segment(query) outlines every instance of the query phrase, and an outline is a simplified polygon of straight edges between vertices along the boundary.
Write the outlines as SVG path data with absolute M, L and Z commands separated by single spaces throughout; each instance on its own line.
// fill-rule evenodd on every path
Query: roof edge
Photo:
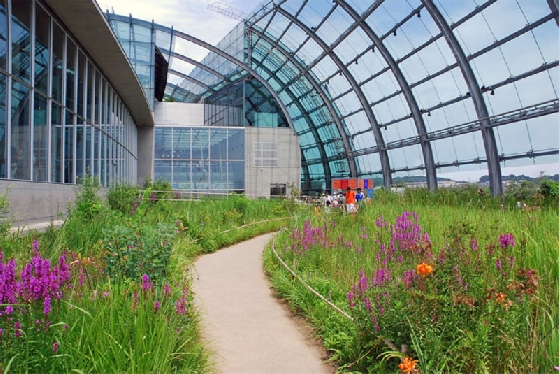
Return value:
M 150 109 L 147 97 L 128 59 L 103 13 L 95 0 L 42 0 L 49 6 L 64 25 L 73 35 L 107 78 L 128 109 L 137 126 L 143 126 L 154 127 L 154 122 L 153 114 Z

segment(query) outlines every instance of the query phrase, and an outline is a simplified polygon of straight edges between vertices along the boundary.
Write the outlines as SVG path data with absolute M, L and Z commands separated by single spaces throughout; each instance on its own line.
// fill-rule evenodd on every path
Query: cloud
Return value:
M 132 13 L 132 17 L 154 22 L 166 26 L 171 26 L 175 29 L 199 38 L 213 45 L 217 44 L 231 30 L 240 22 L 213 10 L 208 9 L 208 5 L 216 3 L 212 0 L 159 0 L 155 2 L 151 0 L 99 0 L 98 4 L 103 11 L 109 10 L 119 15 L 128 15 Z M 245 13 L 249 13 L 261 4 L 255 0 L 229 1 L 224 0 L 220 3 L 231 6 Z

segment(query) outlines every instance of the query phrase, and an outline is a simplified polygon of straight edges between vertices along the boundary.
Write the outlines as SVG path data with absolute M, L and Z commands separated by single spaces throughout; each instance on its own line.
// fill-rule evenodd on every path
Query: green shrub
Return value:
M 110 208 L 121 213 L 125 215 L 132 214 L 134 211 L 137 204 L 139 204 L 140 196 L 140 191 L 138 187 L 132 185 L 124 184 L 114 184 L 109 190 L 107 194 L 107 200 Z
M 84 177 L 77 179 L 77 184 L 75 188 L 75 196 L 76 196 L 74 204 L 69 208 L 70 212 L 70 215 L 74 213 L 82 217 L 88 221 L 92 220 L 100 214 L 105 209 L 102 198 L 98 194 L 100 187 L 99 181 L 94 177 L 87 173 Z
M 104 258 L 106 265 L 106 272 L 112 280 L 138 280 L 145 274 L 149 275 L 150 279 L 156 283 L 163 281 L 167 275 L 167 267 L 172 248 L 173 236 L 175 232 L 175 225 L 159 223 L 154 226 L 140 224 L 129 226 L 118 225 L 104 229 L 102 243 L 105 249 Z
M 558 206 L 557 205 L 559 202 L 559 182 L 555 182 L 551 180 L 543 179 L 540 185 L 540 192 L 543 197 L 546 204 Z

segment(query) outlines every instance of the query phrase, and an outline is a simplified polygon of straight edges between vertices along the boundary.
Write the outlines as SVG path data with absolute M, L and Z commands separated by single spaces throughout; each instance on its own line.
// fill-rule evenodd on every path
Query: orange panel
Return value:
M 337 179 L 333 179 L 335 180 L 332 180 L 332 186 L 333 190 L 338 190 L 342 188 L 341 185 L 341 180 Z

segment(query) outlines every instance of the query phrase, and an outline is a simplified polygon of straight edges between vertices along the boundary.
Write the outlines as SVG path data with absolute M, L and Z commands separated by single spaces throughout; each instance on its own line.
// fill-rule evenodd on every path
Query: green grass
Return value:
M 209 356 L 213 354 L 202 345 L 199 333 L 199 313 L 192 304 L 193 295 L 190 285 L 190 268 L 196 257 L 264 233 L 275 231 L 284 226 L 291 204 L 285 201 L 250 200 L 242 196 L 232 196 L 228 199 L 188 202 L 147 199 L 140 203 L 132 198 L 115 203 L 115 196 L 139 196 L 132 187 L 114 188 L 113 208 L 97 197 L 97 185 L 85 182 L 78 190 L 76 203 L 62 227 L 42 233 L 32 232 L 26 235 L 5 233 L 0 239 L 3 270 L 12 259 L 17 266 L 12 280 L 21 282 L 20 271 L 36 256 L 49 261 L 54 267 L 64 255 L 71 280 L 63 285 L 61 298 L 53 297 L 49 314 L 44 312 L 44 296 L 32 297 L 21 295 L 16 298 L 17 305 L 7 299 L 0 300 L 0 311 L 5 312 L 7 307 L 14 309 L 0 315 L 0 372 L 51 372 L 202 373 L 211 371 Z M 40 269 L 34 267 L 32 279 L 38 282 L 45 282 Z M 2 283 L 7 284 L 6 272 L 0 271 Z M 143 273 L 149 277 L 148 284 L 142 280 Z M 38 253 L 34 253 L 32 246 L 38 246 Z
M 284 261 L 307 283 L 352 316 L 357 323 L 350 322 L 311 293 L 281 266 L 268 249 L 265 259 L 265 265 L 274 288 L 279 296 L 289 301 L 293 308 L 313 322 L 326 347 L 340 364 L 342 372 L 394 372 L 403 356 L 419 359 L 418 366 L 423 372 L 502 372 L 551 371 L 559 362 L 556 311 L 559 305 L 556 285 L 559 281 L 557 248 L 559 243 L 559 216 L 557 210 L 544 208 L 527 211 L 505 206 L 486 197 L 480 203 L 475 195 L 441 192 L 439 196 L 428 195 L 423 191 L 398 195 L 380 193 L 355 215 L 307 211 L 293 218 L 290 228 L 277 236 L 277 249 Z M 430 240 L 418 239 L 414 248 L 398 242 L 392 259 L 386 253 L 391 246 L 392 234 L 389 227 L 379 228 L 376 221 L 381 217 L 390 225 L 395 225 L 405 211 L 417 213 L 421 233 L 428 233 Z M 418 276 L 406 286 L 404 275 L 424 261 L 434 267 L 434 273 L 424 277 Z M 371 283 L 381 269 L 392 272 L 392 281 L 373 288 Z M 515 245 L 500 246 L 500 234 L 513 234 Z M 367 290 L 361 291 L 359 279 L 367 279 Z M 377 309 L 375 300 L 386 303 L 387 310 Z M 349 307 L 348 295 L 351 291 L 355 306 Z M 473 238 L 477 243 L 478 250 L 471 250 Z

